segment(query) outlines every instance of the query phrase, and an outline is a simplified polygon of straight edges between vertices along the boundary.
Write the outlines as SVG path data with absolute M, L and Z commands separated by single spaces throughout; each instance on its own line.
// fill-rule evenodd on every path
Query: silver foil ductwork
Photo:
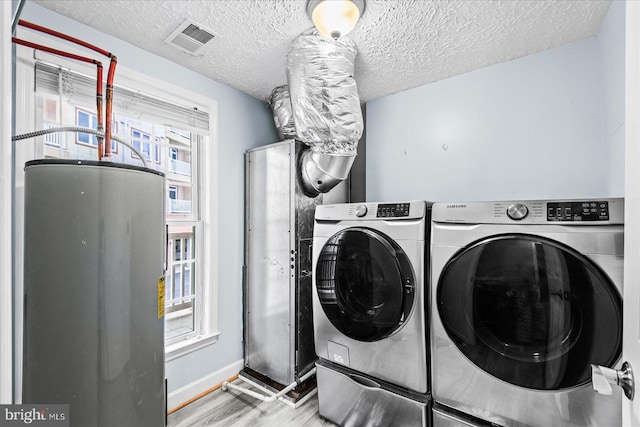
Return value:
M 287 68 L 288 88 L 296 138 L 310 147 L 300 158 L 300 177 L 305 191 L 312 196 L 327 192 L 343 180 L 347 178 L 357 153 L 357 145 L 364 129 L 361 106 L 354 77 L 354 63 L 357 52 L 355 44 L 347 36 L 336 39 L 320 37 L 315 29 L 301 34 L 295 39 L 287 58 L 288 64 Z

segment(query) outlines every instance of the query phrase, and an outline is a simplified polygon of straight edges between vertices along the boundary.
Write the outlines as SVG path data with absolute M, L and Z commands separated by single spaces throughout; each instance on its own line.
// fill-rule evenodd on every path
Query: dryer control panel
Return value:
M 590 199 L 529 200 L 493 202 L 433 203 L 431 215 L 432 222 L 455 223 L 492 224 L 512 224 L 516 225 L 531 224 L 561 224 L 565 226 L 605 225 L 624 224 L 624 198 L 596 198 Z
M 547 203 L 547 221 L 609 221 L 609 205 L 607 201 L 574 201 L 572 202 L 551 202 Z

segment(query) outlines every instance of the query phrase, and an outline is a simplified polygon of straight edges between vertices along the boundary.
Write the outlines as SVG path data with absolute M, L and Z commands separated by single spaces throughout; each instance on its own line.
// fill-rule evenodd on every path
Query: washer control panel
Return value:
M 607 201 L 576 201 L 574 202 L 551 202 L 547 203 L 547 221 L 609 221 L 609 205 Z
M 395 203 L 391 204 L 378 204 L 377 208 L 376 217 L 380 218 L 383 217 L 405 217 L 409 216 L 410 208 L 410 203 Z

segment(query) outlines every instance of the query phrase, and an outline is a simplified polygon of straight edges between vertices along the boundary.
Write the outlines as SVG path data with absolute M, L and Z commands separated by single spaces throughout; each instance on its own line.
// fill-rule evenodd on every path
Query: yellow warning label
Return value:
M 165 276 L 163 275 L 158 278 L 158 317 L 159 319 L 163 317 L 165 313 Z

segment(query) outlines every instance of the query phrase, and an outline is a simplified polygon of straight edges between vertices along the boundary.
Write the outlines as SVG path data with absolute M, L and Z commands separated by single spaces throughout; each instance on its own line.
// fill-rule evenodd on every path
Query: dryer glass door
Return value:
M 316 268 L 315 284 L 320 303 L 330 322 L 341 332 L 351 338 L 362 341 L 375 341 L 391 335 L 402 326 L 410 314 L 415 292 L 415 280 L 413 270 L 406 254 L 397 243 L 381 232 L 367 228 L 355 227 L 338 232 L 328 240 L 320 252 Z
M 621 354 L 622 312 L 621 296 L 609 278 L 590 260 L 564 244 L 537 236 L 513 234 L 495 236 L 475 243 L 459 251 L 446 265 L 438 281 L 436 299 L 440 318 L 449 336 L 460 350 L 470 361 L 489 374 L 515 385 L 538 390 L 555 390 L 573 387 L 588 383 L 591 375 L 590 364 L 612 366 Z

